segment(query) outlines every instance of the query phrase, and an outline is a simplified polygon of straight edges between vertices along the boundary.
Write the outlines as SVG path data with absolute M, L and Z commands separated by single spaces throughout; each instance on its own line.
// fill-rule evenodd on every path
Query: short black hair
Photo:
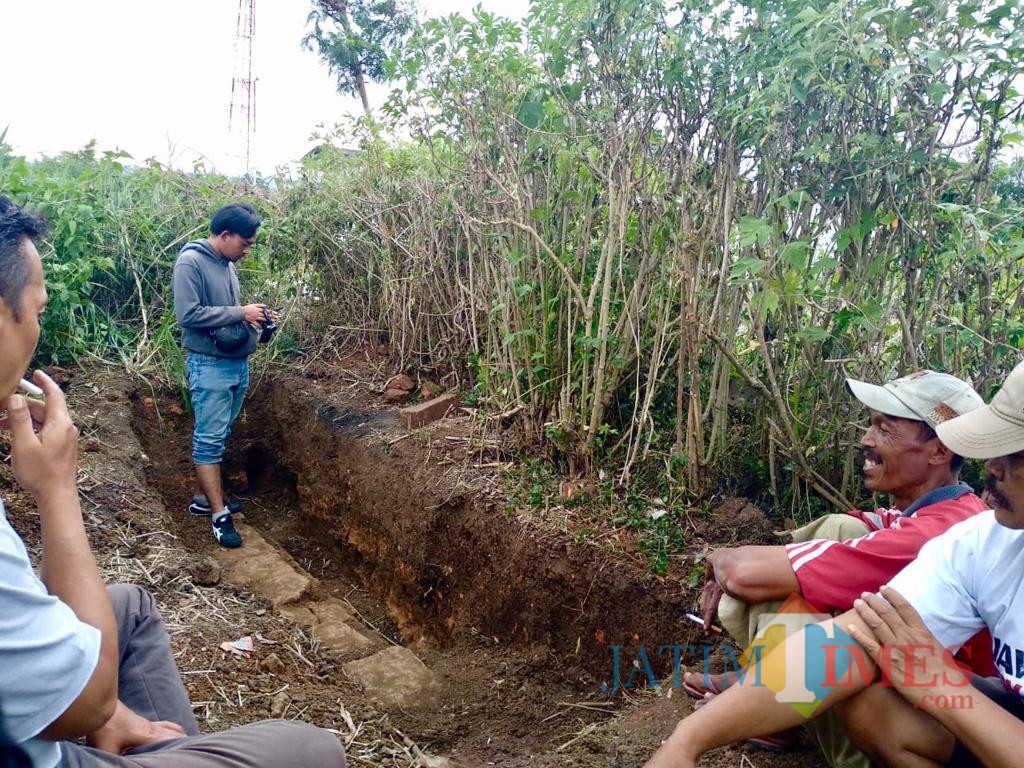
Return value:
M 224 232 L 235 234 L 247 239 L 253 237 L 263 221 L 250 203 L 234 203 L 222 207 L 215 212 L 211 220 L 210 229 L 212 235 L 217 236 Z
M 35 240 L 46 232 L 46 224 L 42 219 L 10 201 L 7 197 L 0 196 L 0 297 L 11 310 L 15 320 L 20 320 L 24 290 L 31 277 L 31 270 L 23 246 L 25 238 Z
M 928 422 L 920 422 L 922 426 L 919 435 L 920 442 L 925 443 L 932 439 L 938 439 L 937 431 L 927 423 Z M 964 457 L 953 452 L 950 467 L 952 472 L 959 473 L 965 461 Z

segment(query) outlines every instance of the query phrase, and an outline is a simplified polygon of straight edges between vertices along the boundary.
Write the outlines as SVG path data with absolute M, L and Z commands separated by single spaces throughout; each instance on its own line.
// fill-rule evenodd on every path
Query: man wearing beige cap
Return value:
M 872 492 L 889 494 L 891 509 L 828 515 L 792 532 L 792 544 L 773 546 L 748 546 L 714 550 L 707 558 L 707 583 L 700 603 L 704 621 L 709 626 L 716 614 L 738 645 L 746 649 L 758 634 L 762 617 L 772 617 L 789 595 L 798 594 L 819 612 L 834 613 L 849 610 L 861 592 L 876 590 L 915 558 L 924 543 L 987 507 L 958 476 L 963 459 L 938 441 L 934 428 L 957 415 L 982 407 L 984 402 L 968 383 L 948 374 L 925 370 L 879 385 L 847 379 L 848 391 L 868 408 L 869 426 L 861 441 L 864 486 Z M 843 768 L 867 765 L 864 757 L 848 747 L 837 722 L 827 727 L 818 723 L 815 734 L 831 764 Z M 695 698 L 717 693 L 736 680 L 736 674 L 709 675 L 705 670 L 684 675 L 684 690 Z M 797 735 L 791 732 L 753 740 L 752 744 L 769 749 L 783 749 Z
M 920 557 L 890 582 L 889 600 L 905 609 L 874 633 L 856 638 L 868 647 L 882 639 L 888 645 L 930 644 L 939 648 L 956 647 L 980 629 L 989 629 L 998 677 L 973 677 L 969 688 L 920 692 L 901 686 L 902 698 L 891 689 L 871 688 L 859 697 L 859 706 L 850 708 L 850 723 L 864 749 L 880 762 L 891 764 L 970 766 L 1021 765 L 1024 752 L 1024 640 L 1024 362 L 1016 366 L 988 406 L 938 426 L 939 439 L 965 457 L 986 460 L 986 498 L 992 510 L 957 525 L 921 550 Z M 925 694 L 934 702 L 942 695 L 970 696 L 971 707 L 920 709 Z M 914 738 L 900 732 L 909 728 Z
M 836 706 L 856 743 L 879 765 L 1017 768 L 1024 753 L 1024 586 L 1024 362 L 1016 367 L 990 405 L 937 425 L 938 437 L 952 450 L 965 457 L 986 459 L 986 486 L 992 510 L 969 518 L 923 546 L 919 557 L 876 594 L 865 592 L 851 610 L 814 630 L 797 632 L 763 660 L 761 675 L 791 675 L 785 660 L 797 650 L 811 648 L 821 637 L 836 638 L 841 629 L 858 642 L 875 666 L 850 663 L 847 674 L 839 674 L 814 716 Z M 805 720 L 797 708 L 781 700 L 772 689 L 749 679 L 732 687 L 679 724 L 648 764 L 648 768 L 693 768 L 702 754 L 715 747 L 795 725 Z M 982 629 L 990 630 L 998 677 L 970 677 L 952 663 L 948 652 Z

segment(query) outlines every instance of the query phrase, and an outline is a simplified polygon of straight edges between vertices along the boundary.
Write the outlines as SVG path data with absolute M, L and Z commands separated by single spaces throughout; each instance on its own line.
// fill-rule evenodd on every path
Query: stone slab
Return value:
M 295 566 L 289 557 L 276 549 L 254 529 L 244 524 L 236 524 L 244 542 L 242 548 L 232 549 L 219 548 L 217 557 L 225 567 L 231 581 L 248 588 L 270 601 L 275 608 L 288 604 L 300 602 L 313 590 L 317 583 L 315 579 Z
M 415 429 L 426 425 L 445 417 L 451 412 L 459 408 L 459 400 L 457 394 L 447 394 L 415 405 L 404 408 L 400 411 L 401 422 L 408 429 Z
M 335 598 L 326 598 L 328 599 L 309 603 L 308 607 L 315 617 L 317 622 L 326 623 L 346 623 L 354 619 L 352 612 L 344 602 Z
M 344 664 L 344 670 L 362 685 L 368 695 L 386 707 L 395 707 L 407 710 L 437 708 L 439 701 L 440 687 L 436 677 L 412 652 L 403 647 L 390 647 L 369 657 Z
M 311 629 L 316 624 L 316 618 L 312 612 L 306 605 L 292 604 L 285 604 L 277 608 L 280 614 L 297 625 Z
M 312 634 L 318 641 L 324 651 L 335 656 L 349 656 L 364 655 L 376 645 L 373 640 L 368 638 L 346 623 L 353 620 L 352 612 L 344 602 L 335 598 L 329 598 L 324 600 L 308 603 L 308 609 L 313 617 Z
M 319 622 L 312 627 L 312 635 L 319 642 L 321 650 L 333 656 L 356 656 L 365 655 L 374 645 L 373 641 L 346 624 L 334 622 Z

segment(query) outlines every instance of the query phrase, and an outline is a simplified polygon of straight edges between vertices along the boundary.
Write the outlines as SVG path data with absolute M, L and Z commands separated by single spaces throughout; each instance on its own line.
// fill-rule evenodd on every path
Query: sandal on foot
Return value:
M 747 739 L 744 743 L 751 746 L 765 751 L 774 752 L 784 752 L 793 748 L 797 743 L 799 736 L 799 728 L 791 728 L 777 733 L 764 736 Z
M 713 695 L 717 695 L 723 692 L 727 686 L 721 686 L 717 684 L 706 675 L 707 685 L 695 685 L 684 680 L 682 686 L 684 692 L 692 698 L 699 699 L 705 699 L 705 694 L 710 693 Z

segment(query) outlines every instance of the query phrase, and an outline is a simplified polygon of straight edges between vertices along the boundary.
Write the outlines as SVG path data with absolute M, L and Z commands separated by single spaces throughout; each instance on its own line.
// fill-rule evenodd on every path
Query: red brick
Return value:
M 453 394 L 447 394 L 428 401 L 404 408 L 400 412 L 403 425 L 409 429 L 415 429 L 431 423 L 445 417 L 451 412 L 459 407 L 458 395 Z
M 384 386 L 385 390 L 394 389 L 410 392 L 416 389 L 416 384 L 412 378 L 405 374 L 398 374 L 387 381 Z
M 403 403 L 408 401 L 411 396 L 410 392 L 394 388 L 388 388 L 384 394 L 384 400 L 388 403 Z

